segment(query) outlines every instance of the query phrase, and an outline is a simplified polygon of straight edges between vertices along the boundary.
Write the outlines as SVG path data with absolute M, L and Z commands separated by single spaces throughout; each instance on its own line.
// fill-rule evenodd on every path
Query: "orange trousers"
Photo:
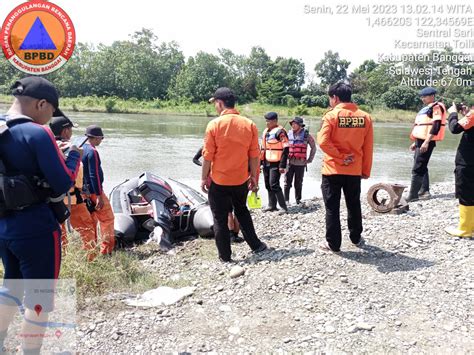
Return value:
M 101 243 L 100 254 L 111 254 L 114 249 L 115 245 L 114 217 L 110 202 L 106 195 L 102 192 L 101 196 L 104 202 L 103 208 L 92 213 L 91 216 L 94 222 L 95 228 L 95 237 L 94 241 L 97 242 L 97 226 L 100 226 L 101 239 Z M 89 196 L 94 205 L 96 204 L 97 200 L 97 196 L 93 194 Z

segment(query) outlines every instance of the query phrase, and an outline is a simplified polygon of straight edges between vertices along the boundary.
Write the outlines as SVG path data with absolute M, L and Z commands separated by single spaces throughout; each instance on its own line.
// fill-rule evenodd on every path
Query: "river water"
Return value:
M 192 163 L 192 158 L 203 142 L 203 134 L 210 118 L 198 117 L 127 114 L 71 113 L 71 118 L 81 126 L 75 129 L 75 133 L 83 135 L 86 125 L 97 124 L 103 127 L 106 137 L 99 149 L 106 178 L 104 188 L 109 191 L 117 184 L 128 178 L 138 175 L 142 172 L 147 171 L 176 179 L 193 187 L 199 189 L 200 177 L 200 168 Z M 413 156 L 409 149 L 410 141 L 408 137 L 412 125 L 405 123 L 375 123 L 374 128 L 374 161 L 371 179 L 363 182 L 363 190 L 367 190 L 375 182 L 393 182 L 409 185 Z M 454 157 L 459 137 L 447 132 L 445 140 L 437 145 L 429 165 L 431 182 L 453 181 Z M 321 195 L 320 191 L 322 152 L 318 149 L 315 159 L 308 167 L 303 186 L 303 199 Z M 307 120 L 307 126 L 314 137 L 320 125 L 320 120 Z M 264 130 L 265 124 L 264 119 L 255 119 L 260 133 Z M 263 188 L 263 175 L 259 184 Z

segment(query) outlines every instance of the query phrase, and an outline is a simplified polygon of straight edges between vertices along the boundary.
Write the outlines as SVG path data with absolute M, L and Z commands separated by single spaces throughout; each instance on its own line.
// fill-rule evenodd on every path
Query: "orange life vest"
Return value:
M 74 205 L 79 204 L 84 202 L 82 198 L 81 193 L 83 185 L 83 167 L 82 163 L 80 163 L 75 183 L 68 193 L 70 196 L 70 201 L 71 205 Z M 69 201 L 69 197 L 67 195 L 64 200 L 64 204 L 68 205 Z
M 437 135 L 432 138 L 433 141 L 439 141 L 443 140 L 445 135 L 446 121 L 447 116 L 446 111 L 445 105 L 440 102 L 435 102 L 430 104 L 419 111 L 416 117 L 415 121 L 414 126 L 411 133 L 411 140 L 420 139 L 425 140 L 429 135 L 434 122 L 441 119 L 441 127 Z M 428 115 L 428 111 L 432 111 L 432 119 Z
M 282 133 L 286 133 L 282 126 L 278 126 L 269 131 L 267 127 L 263 132 L 262 141 L 262 149 L 264 160 L 271 162 L 280 162 L 284 149 L 287 145 L 287 143 L 281 141 L 280 136 Z

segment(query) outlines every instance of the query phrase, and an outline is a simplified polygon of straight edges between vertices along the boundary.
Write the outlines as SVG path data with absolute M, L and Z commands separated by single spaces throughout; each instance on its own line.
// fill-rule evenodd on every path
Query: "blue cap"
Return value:
M 437 93 L 436 89 L 432 87 L 426 87 L 420 91 L 419 96 L 428 96 L 433 95 Z
M 265 119 L 268 120 L 277 120 L 278 118 L 278 114 L 275 112 L 267 112 L 264 116 Z

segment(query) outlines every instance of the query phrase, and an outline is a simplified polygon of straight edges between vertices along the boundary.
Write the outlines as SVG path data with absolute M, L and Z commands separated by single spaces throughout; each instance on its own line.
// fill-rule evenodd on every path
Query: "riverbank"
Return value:
M 252 255 L 246 245 L 233 245 L 235 265 L 218 262 L 213 240 L 197 239 L 184 242 L 176 247 L 173 255 L 160 254 L 154 245 L 141 246 L 126 252 L 136 257 L 142 268 L 160 284 L 175 287 L 195 286 L 194 294 L 174 305 L 148 308 L 126 306 L 122 300 L 135 296 L 138 292 L 120 287 L 120 291 L 103 290 L 101 296 L 88 295 L 80 305 L 77 339 L 79 352 L 122 353 L 178 352 L 218 352 L 231 353 L 281 351 L 295 352 L 312 351 L 331 353 L 469 353 L 474 351 L 472 305 L 474 286 L 472 267 L 474 263 L 474 241 L 449 237 L 444 231 L 445 226 L 457 224 L 457 202 L 454 198 L 453 182 L 432 186 L 432 199 L 411 203 L 409 213 L 397 216 L 374 214 L 363 199 L 364 237 L 368 245 L 359 250 L 347 239 L 346 212 L 342 213 L 344 239 L 340 255 L 320 253 L 318 246 L 324 236 L 324 205 L 321 199 L 308 200 L 300 207 L 292 206 L 288 215 L 282 216 L 277 213 L 252 212 L 257 234 L 273 249 L 258 256 Z M 236 265 L 244 269 L 244 275 L 230 278 L 230 269 Z
M 81 112 L 128 113 L 153 114 L 191 116 L 212 117 L 216 115 L 213 105 L 204 102 L 200 103 L 178 103 L 171 101 L 156 100 L 150 101 L 142 101 L 133 99 L 125 100 L 111 97 L 107 98 L 97 97 L 79 97 L 77 98 L 61 98 L 61 108 L 66 112 Z M 291 108 L 284 106 L 276 106 L 256 102 L 237 106 L 237 109 L 244 115 L 251 118 L 262 117 L 267 111 L 274 111 L 279 113 L 280 117 L 285 118 L 297 116 L 302 116 L 306 118 L 321 118 L 328 109 L 317 107 L 308 108 L 303 106 L 298 106 Z M 375 107 L 373 108 L 362 106 L 362 108 L 368 111 L 376 122 L 413 122 L 416 113 L 411 111 L 395 110 L 382 107 Z M 11 96 L 0 95 L 0 104 L 10 104 L 12 100 Z

